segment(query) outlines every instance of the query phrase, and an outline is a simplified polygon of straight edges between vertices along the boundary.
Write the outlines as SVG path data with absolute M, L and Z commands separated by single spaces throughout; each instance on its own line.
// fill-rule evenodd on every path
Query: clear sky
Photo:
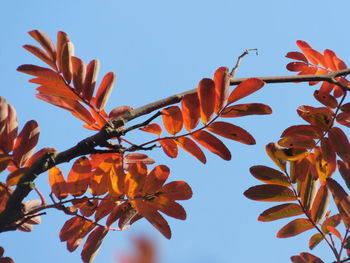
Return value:
M 16 71 L 17 65 L 38 63 L 37 59 L 22 48 L 22 44 L 35 43 L 26 32 L 33 29 L 43 30 L 55 40 L 57 30 L 67 31 L 75 45 L 76 55 L 88 61 L 94 58 L 100 59 L 101 65 L 100 76 L 112 70 L 117 74 L 117 82 L 106 109 L 111 109 L 119 105 L 141 106 L 158 99 L 196 87 L 199 80 L 204 77 L 211 77 L 216 68 L 223 65 L 232 67 L 237 57 L 247 48 L 258 48 L 259 56 L 251 54 L 245 58 L 236 77 L 279 75 L 290 74 L 285 68 L 287 61 L 283 56 L 289 51 L 296 50 L 295 41 L 299 39 L 306 40 L 315 48 L 321 50 L 328 48 L 333 50 L 350 65 L 348 23 L 350 4 L 349 0 L 325 1 L 278 0 L 254 1 L 220 0 L 213 1 L 205 0 L 200 1 L 188 0 L 166 1 L 157 0 L 141 1 L 97 0 L 23 1 L 3 1 L 0 13 L 0 57 L 1 95 L 16 108 L 21 126 L 30 119 L 37 120 L 41 128 L 39 147 L 53 147 L 61 151 L 66 149 L 92 133 L 81 128 L 81 122 L 73 118 L 69 113 L 38 100 L 34 96 L 34 86 L 27 82 L 29 77 Z M 232 151 L 232 161 L 227 162 L 207 152 L 208 163 L 203 165 L 183 151 L 176 160 L 165 157 L 159 149 L 149 154 L 160 164 L 166 164 L 171 168 L 171 180 L 186 180 L 192 187 L 195 195 L 191 200 L 182 202 L 188 214 L 186 221 L 168 219 L 173 232 L 172 240 L 167 240 L 146 221 L 139 222 L 130 229 L 119 233 L 109 233 L 96 259 L 97 263 L 113 262 L 115 256 L 118 252 L 129 249 L 132 237 L 141 234 L 151 236 L 157 244 L 161 255 L 161 262 L 174 263 L 289 262 L 290 256 L 307 250 L 308 238 L 313 234 L 312 230 L 291 239 L 279 239 L 275 237 L 278 230 L 291 220 L 283 220 L 271 223 L 263 223 L 256 220 L 260 212 L 275 204 L 261 203 L 246 199 L 242 193 L 249 187 L 260 183 L 249 175 L 248 168 L 253 165 L 262 164 L 274 167 L 265 154 L 264 147 L 268 142 L 277 141 L 282 131 L 290 125 L 304 123 L 296 114 L 296 107 L 303 104 L 318 105 L 312 97 L 313 89 L 304 84 L 276 84 L 267 86 L 243 101 L 267 103 L 273 108 L 273 115 L 247 117 L 233 120 L 235 124 L 242 126 L 252 133 L 258 142 L 255 146 L 248 146 L 224 140 Z M 67 217 L 55 211 L 48 211 L 41 224 L 32 233 L 12 232 L 0 234 L 0 244 L 17 263 L 28 262 L 80 262 L 80 250 L 70 254 L 59 240 L 58 233 Z M 321 244 L 314 252 L 330 263 L 333 259 L 329 248 Z M 47 174 L 42 174 L 37 184 L 44 193 L 48 192 Z

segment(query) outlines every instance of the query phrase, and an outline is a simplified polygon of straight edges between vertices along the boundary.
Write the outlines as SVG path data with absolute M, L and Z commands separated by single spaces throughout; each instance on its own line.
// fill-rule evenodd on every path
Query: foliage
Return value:
M 74 54 L 74 46 L 66 33 L 58 31 L 56 45 L 43 31 L 33 30 L 28 33 L 42 46 L 24 45 L 25 49 L 46 63 L 46 67 L 28 64 L 17 67 L 19 71 L 35 77 L 29 81 L 38 85 L 36 97 L 68 111 L 83 122 L 83 127 L 96 133 L 63 152 L 59 152 L 52 148 L 44 148 L 35 152 L 40 132 L 38 123 L 33 120 L 27 122 L 19 133 L 15 108 L 0 96 L 0 172 L 8 172 L 6 182 L 0 182 L 0 232 L 13 230 L 32 231 L 34 225 L 39 224 L 45 209 L 53 208 L 61 211 L 69 217 L 62 227 L 59 236 L 71 253 L 84 243 L 81 254 L 83 262 L 92 262 L 108 231 L 123 231 L 143 217 L 167 238 L 171 239 L 171 229 L 163 215 L 186 220 L 186 210 L 176 201 L 187 200 L 192 197 L 191 187 L 184 181 L 166 182 L 171 170 L 165 165 L 159 164 L 144 152 L 159 146 L 169 158 L 177 158 L 180 148 L 205 165 L 208 151 L 226 160 L 231 160 L 231 154 L 221 137 L 249 145 L 255 144 L 255 139 L 248 131 L 227 121 L 232 118 L 273 113 L 269 106 L 261 103 L 237 104 L 238 101 L 262 88 L 268 82 L 308 82 L 313 86 L 321 83 L 320 88 L 314 92 L 314 97 L 323 107 L 303 105 L 297 108 L 298 115 L 308 124 L 295 125 L 285 129 L 277 143 L 268 143 L 265 150 L 279 170 L 258 164 L 250 168 L 250 173 L 264 184 L 251 187 L 244 192 L 245 196 L 255 201 L 283 202 L 262 212 L 257 220 L 271 221 L 300 215 L 277 232 L 277 238 L 287 238 L 312 229 L 317 232 L 310 237 L 309 248 L 313 248 L 323 241 L 327 243 L 334 255 L 337 262 L 347 262 L 341 257 L 344 250 L 349 254 L 350 203 L 348 195 L 344 189 L 332 176 L 337 169 L 350 187 L 350 144 L 344 131 L 339 127 L 350 127 L 350 103 L 344 103 L 350 84 L 346 77 L 350 71 L 331 49 L 322 54 L 303 41 L 296 41 L 301 52 L 289 52 L 286 57 L 294 60 L 286 66 L 289 71 L 298 72 L 298 76 L 234 79 L 235 68 L 231 71 L 226 67 L 219 67 L 210 78 L 205 78 L 200 81 L 197 88 L 135 109 L 129 106 L 118 106 L 107 114 L 105 107 L 117 76 L 112 72 L 105 74 L 98 86 L 99 60 L 93 60 L 86 64 Z M 140 239 L 136 241 L 141 257 L 133 259 L 126 257 L 122 262 L 153 262 L 154 249 L 148 241 Z M 33 183 L 37 176 L 48 170 L 48 182 L 52 191 L 49 204 Z M 128 132 L 153 133 L 154 139 L 137 144 L 127 138 Z M 291 257 L 292 262 L 323 262 L 319 258 L 307 252 Z M 75 159 L 67 176 L 63 174 L 58 165 Z M 128 121 L 152 113 L 146 121 L 127 127 Z M 33 188 L 38 193 L 40 200 L 23 201 Z M 332 215 L 328 210 L 332 198 L 340 212 Z M 346 228 L 343 235 L 338 227 L 342 222 Z M 341 240 L 337 248 L 335 238 Z M 237 85 L 231 92 L 230 85 Z

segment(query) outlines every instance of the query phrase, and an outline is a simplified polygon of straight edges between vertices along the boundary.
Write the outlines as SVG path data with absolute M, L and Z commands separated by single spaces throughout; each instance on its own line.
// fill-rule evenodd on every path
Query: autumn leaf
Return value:
M 255 92 L 260 89 L 264 86 L 264 82 L 262 80 L 255 78 L 250 78 L 242 82 L 233 90 L 228 99 L 228 104 L 230 104 L 239 100 Z
M 107 102 L 113 88 L 115 81 L 116 77 L 115 73 L 111 72 L 108 72 L 104 77 L 101 82 L 96 94 L 96 107 L 99 109 L 103 109 L 105 106 Z
M 183 120 L 181 111 L 179 107 L 175 106 L 171 106 L 166 108 L 161 111 L 163 123 L 165 128 L 170 134 L 174 135 L 179 132 L 181 131 L 183 124 Z
M 200 116 L 200 110 L 198 94 L 197 93 L 194 93 L 190 94 L 186 94 L 183 98 L 181 102 L 182 109 L 183 123 L 186 129 L 186 130 L 191 131 L 195 128 L 196 128 L 199 122 Z
M 200 104 L 200 112 L 202 121 L 204 124 L 208 123 L 214 113 L 215 108 L 216 98 L 215 84 L 213 80 L 211 79 L 205 78 L 200 81 L 198 85 L 198 96 Z
M 97 60 L 93 60 L 87 65 L 86 69 L 86 73 L 84 85 L 82 90 L 82 94 L 84 98 L 88 101 L 90 101 L 93 95 L 97 79 L 99 70 L 99 61 Z
M 67 182 L 67 184 L 68 192 L 75 197 L 83 195 L 87 189 L 90 182 L 91 172 L 91 165 L 88 158 L 84 157 L 81 157 L 75 161 L 68 175 Z
M 267 222 L 276 220 L 280 219 L 299 215 L 304 213 L 304 212 L 300 205 L 293 203 L 288 203 L 284 204 L 272 207 L 266 210 L 262 213 L 259 215 L 258 220 L 260 221 Z
M 267 184 L 263 184 L 265 185 L 259 185 L 251 187 L 243 193 L 248 198 L 252 200 L 259 201 L 281 202 L 288 201 L 292 201 L 297 200 L 297 199 L 292 190 L 287 187 L 279 185 Z
M 51 167 L 49 171 L 49 182 L 51 189 L 51 190 L 59 200 L 66 198 L 68 195 L 67 183 L 66 182 L 61 171 L 58 167 Z
M 294 236 L 304 232 L 313 228 L 314 228 L 314 226 L 310 221 L 310 220 L 303 218 L 298 218 L 300 219 L 296 219 L 290 222 L 278 231 L 277 236 L 279 238 L 286 238 Z
M 147 125 L 142 128 L 140 128 L 140 130 L 151 133 L 155 134 L 159 136 L 161 135 L 162 131 L 162 129 L 160 125 L 155 123 L 152 123 Z
M 316 247 L 323 239 L 323 237 L 321 233 L 317 233 L 315 234 L 310 238 L 309 243 L 309 248 L 312 249 Z
M 100 227 L 96 227 L 94 231 L 90 233 L 85 243 L 81 253 L 81 257 L 84 263 L 91 263 L 97 254 L 98 251 L 101 245 L 103 240 L 107 234 L 108 232 L 108 228 L 98 226 Z
M 239 104 L 228 107 L 225 108 L 220 115 L 220 117 L 226 118 L 239 117 L 253 115 L 263 115 L 270 114 L 272 113 L 272 109 L 267 105 L 259 103 L 248 103 L 246 104 Z
M 226 67 L 220 67 L 215 71 L 213 81 L 214 79 L 215 87 L 215 95 L 216 100 L 215 103 L 215 113 L 218 114 L 222 108 L 226 105 L 229 94 L 230 81 L 231 77 L 232 77 L 228 68 Z
M 252 166 L 250 169 L 250 173 L 256 178 L 261 181 L 265 183 L 272 184 L 280 185 L 289 187 L 292 184 L 289 182 L 289 178 L 279 171 L 269 167 L 261 165 L 256 165 L 258 166 Z
M 178 149 L 177 145 L 173 139 L 162 139 L 164 140 L 159 140 L 159 144 L 160 143 L 165 154 L 171 158 L 176 158 L 178 154 Z
M 200 161 L 205 164 L 206 162 L 206 157 L 204 153 L 203 152 L 194 141 L 187 137 L 180 137 L 175 140 L 175 141 L 180 147 L 192 155 Z

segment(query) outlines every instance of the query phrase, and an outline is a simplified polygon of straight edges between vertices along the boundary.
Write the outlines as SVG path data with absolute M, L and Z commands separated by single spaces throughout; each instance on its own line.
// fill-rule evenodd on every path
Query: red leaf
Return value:
M 300 219 L 296 219 L 290 222 L 278 231 L 277 236 L 279 238 L 286 238 L 294 236 L 306 231 L 314 228 L 314 226 L 308 219 L 302 218 L 298 218 Z
M 52 55 L 50 55 L 41 49 L 35 46 L 31 45 L 24 45 L 23 48 L 30 52 L 34 55 L 36 56 L 47 64 L 51 67 L 55 69 L 57 69 L 55 62 L 52 58 Z
M 178 149 L 177 145 L 173 139 L 163 139 L 165 140 L 160 140 L 159 142 L 161 145 L 164 152 L 168 156 L 171 158 L 176 158 L 178 154 Z
M 56 62 L 56 52 L 55 47 L 52 41 L 43 31 L 37 30 L 33 30 L 28 32 L 30 36 L 32 36 L 35 40 L 39 42 L 42 47 L 46 50 L 52 61 Z
M 48 68 L 40 67 L 35 65 L 27 64 L 26 65 L 22 65 L 17 68 L 18 71 L 34 76 L 50 80 L 58 83 L 62 82 L 62 77 L 56 72 Z
M 308 63 L 308 61 L 306 57 L 304 56 L 305 55 L 299 52 L 288 52 L 286 55 L 286 57 L 292 59 L 305 62 L 306 63 Z
M 130 153 L 124 156 L 124 162 L 125 164 L 138 163 L 138 162 L 146 164 L 152 164 L 156 162 L 151 158 L 145 154 L 139 153 Z
M 344 240 L 343 239 L 340 233 L 336 228 L 331 226 L 327 226 L 327 230 L 330 231 L 328 232 L 336 236 L 336 238 L 337 236 L 340 241 Z
M 23 176 L 28 170 L 27 166 L 16 170 L 9 174 L 6 179 L 6 184 L 9 186 L 13 186 L 17 185 L 20 180 Z
M 62 31 L 58 31 L 57 36 L 57 64 L 60 71 L 60 72 L 64 72 L 64 68 L 62 58 L 63 51 L 66 44 L 66 43 L 70 42 L 69 36 L 64 32 Z
M 229 90 L 230 84 L 231 75 L 229 69 L 226 67 L 221 67 L 216 70 L 214 74 L 215 92 L 215 96 L 216 100 L 215 105 L 215 113 L 217 113 L 218 114 L 221 109 L 226 105 L 229 94 Z
M 205 124 L 211 119 L 213 114 L 214 114 L 216 98 L 215 84 L 213 80 L 211 79 L 205 78 L 200 81 L 198 85 L 198 94 L 200 105 L 200 111 L 202 122 Z
M 82 92 L 86 74 L 86 67 L 83 61 L 79 58 L 73 56 L 71 57 L 72 63 L 72 74 L 74 87 L 77 93 L 79 94 Z
M 85 220 L 80 217 L 76 216 L 66 221 L 61 230 L 59 234 L 60 239 L 62 242 L 67 240 L 75 236 L 79 231 L 83 225 Z
M 287 187 L 279 185 L 267 184 L 263 184 L 265 185 L 259 185 L 251 187 L 247 190 L 244 193 L 245 196 L 251 200 L 260 201 L 281 202 L 298 200 L 295 196 L 293 191 Z
M 14 108 L 11 104 L 7 104 L 7 112 L 6 123 L 5 123 L 1 133 L 0 134 L 0 150 L 4 153 L 8 153 L 12 151 L 13 150 L 14 142 L 17 136 L 18 127 L 18 123 L 16 115 L 16 112 Z
M 284 204 L 272 207 L 266 210 L 262 213 L 259 215 L 258 220 L 260 221 L 267 222 L 298 215 L 303 214 L 304 212 L 300 205 L 292 203 L 286 203 L 288 204 Z
M 170 171 L 168 167 L 164 165 L 159 165 L 155 167 L 154 167 L 152 171 L 147 175 L 144 183 L 143 194 L 143 195 L 152 194 L 153 194 L 159 191 L 159 190 L 167 179 L 169 177 Z
M 105 106 L 108 100 L 114 85 L 116 77 L 115 73 L 111 72 L 108 72 L 104 77 L 97 91 L 96 98 L 96 107 L 100 109 L 103 109 Z
M 162 129 L 160 125 L 155 123 L 152 123 L 147 125 L 142 128 L 140 128 L 140 130 L 151 133 L 155 134 L 159 136 L 161 135 L 162 131 Z
M 350 200 L 349 195 L 348 195 L 340 184 L 334 180 L 330 178 L 326 179 L 326 184 L 328 188 L 332 193 L 334 199 L 345 224 L 348 226 L 348 224 L 350 220 Z
M 323 237 L 321 233 L 317 233 L 315 234 L 310 238 L 309 243 L 309 248 L 312 249 L 316 247 L 323 239 Z
M 220 114 L 220 116 L 225 118 L 246 116 L 251 115 L 261 115 L 270 114 L 272 113 L 272 109 L 268 106 L 264 104 L 258 103 L 249 103 L 247 104 L 239 104 L 228 107 Z
M 6 154 L 0 154 L 0 173 L 7 168 L 7 167 L 12 159 L 12 157 L 10 155 Z
M 334 63 L 334 59 L 332 58 L 336 57 L 336 54 L 331 50 L 327 49 L 325 50 L 324 51 L 324 56 L 326 65 L 327 63 L 327 68 L 329 68 L 333 71 L 337 71 L 337 68 L 335 64 Z
M 74 54 L 74 47 L 72 43 L 70 42 L 66 42 L 63 46 L 60 56 L 61 56 L 61 69 L 64 77 L 67 82 L 70 83 L 72 80 L 73 69 L 72 68 L 72 57 Z
M 349 128 L 350 128 L 350 113 L 343 112 L 339 113 L 336 117 L 336 120 L 338 123 L 343 125 Z
M 269 167 L 260 165 L 256 165 L 258 166 L 252 166 L 250 169 L 250 173 L 257 179 L 265 183 L 269 184 L 273 184 L 285 186 L 290 186 L 291 184 L 289 181 L 288 177 L 279 171 Z
M 296 43 L 297 45 L 301 50 L 310 62 L 315 65 L 322 64 L 320 65 L 328 67 L 327 66 L 324 59 L 323 55 L 315 50 L 311 48 L 311 47 L 307 42 L 300 40 L 299 39 Z
M 323 92 L 320 90 L 316 90 L 314 93 L 314 97 L 321 103 L 326 106 L 330 107 L 331 108 L 336 108 L 338 105 L 338 103 L 334 96 L 330 95 L 329 93 Z
M 67 183 L 68 192 L 74 196 L 75 197 L 83 195 L 86 191 L 90 182 L 91 172 L 91 165 L 88 158 L 84 157 L 81 157 L 75 161 L 72 168 L 68 174 Z
M 229 139 L 237 141 L 245 144 L 252 145 L 256 143 L 255 140 L 252 135 L 242 128 L 238 126 L 225 122 L 221 122 L 217 121 L 219 122 L 214 122 L 207 126 L 207 129 L 212 132 L 219 135 Z
M 97 254 L 98 251 L 101 245 L 103 240 L 107 234 L 108 232 L 108 228 L 104 227 L 96 227 L 94 231 L 90 233 L 84 245 L 83 249 L 81 253 L 81 257 L 84 263 L 91 263 Z
M 164 197 L 175 200 L 187 200 L 191 198 L 192 196 L 192 190 L 191 188 L 186 182 L 182 181 L 173 181 L 163 186 L 159 191 Z
M 151 206 L 155 209 L 160 211 L 165 214 L 169 216 L 177 219 L 184 220 L 186 219 L 186 213 L 183 207 L 171 199 L 164 197 L 164 195 L 160 195 L 155 197 L 146 204 Z
M 311 211 L 311 218 L 317 223 L 321 221 L 324 217 L 325 216 L 327 211 L 328 211 L 330 198 L 330 193 L 326 186 L 325 185 L 321 185 L 312 204 Z
M 203 152 L 194 141 L 193 142 L 190 138 L 184 137 L 180 137 L 175 140 L 175 141 L 180 147 L 192 155 L 200 161 L 205 164 L 206 162 L 206 158 Z
M 233 90 L 228 99 L 228 104 L 230 104 L 243 98 L 255 92 L 260 89 L 264 86 L 264 82 L 262 80 L 255 78 L 249 78 L 241 83 Z
M 336 127 L 332 127 L 329 132 L 329 138 L 331 143 L 334 147 L 339 157 L 346 163 L 350 164 L 350 144 L 346 135 L 340 128 Z
M 136 163 L 134 164 L 130 164 L 128 168 L 128 171 L 125 177 L 125 185 L 126 193 L 129 198 L 133 198 L 142 196 L 143 189 L 147 173 L 147 168 L 145 164 L 141 163 Z
M 87 65 L 86 74 L 84 85 L 82 91 L 83 97 L 88 101 L 90 101 L 93 95 L 99 70 L 99 61 L 97 60 L 93 60 Z
M 191 93 L 193 94 L 188 94 L 184 96 L 181 102 L 182 108 L 182 113 L 184 125 L 187 130 L 190 131 L 197 127 L 198 123 L 199 123 L 200 113 L 200 109 L 198 95 L 197 93 Z
M 32 120 L 27 122 L 18 136 L 15 141 L 15 143 L 13 153 L 13 159 L 19 166 L 23 166 L 26 161 L 32 154 L 33 153 L 39 138 L 40 130 L 38 125 L 36 121 Z
M 322 224 L 322 230 L 324 233 L 328 233 L 328 226 L 336 227 L 337 226 L 341 223 L 341 216 L 340 214 L 336 214 L 332 216 L 327 218 Z
M 294 134 L 294 135 L 286 137 L 283 138 L 278 141 L 278 144 L 283 147 L 292 148 L 306 149 L 310 149 L 314 148 L 316 144 L 313 138 L 309 137 L 309 136 Z
M 294 72 L 299 72 L 307 69 L 308 68 L 308 64 L 303 62 L 291 62 L 289 63 L 288 63 L 286 67 L 287 69 L 288 70 Z
M 207 132 L 202 130 L 198 130 L 190 136 L 201 145 L 213 153 L 219 156 L 223 159 L 226 160 L 230 160 L 231 158 L 231 154 L 229 150 L 218 138 Z
M 323 130 L 320 128 L 316 126 L 310 125 L 294 125 L 296 126 L 291 126 L 286 129 L 282 134 L 281 137 L 288 137 L 296 135 L 303 135 L 308 136 L 315 139 L 319 139 L 322 138 L 323 134 Z
M 183 119 L 181 111 L 179 107 L 175 106 L 171 106 L 166 108 L 161 111 L 163 123 L 165 128 L 170 134 L 174 135 L 179 132 L 181 131 L 183 124 Z

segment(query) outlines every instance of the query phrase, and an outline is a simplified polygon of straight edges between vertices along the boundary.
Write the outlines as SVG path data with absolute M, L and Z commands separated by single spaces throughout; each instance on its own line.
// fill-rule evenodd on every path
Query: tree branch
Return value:
M 22 202 L 27 195 L 34 189 L 34 182 L 38 175 L 46 171 L 52 167 L 65 162 L 68 162 L 74 158 L 84 155 L 94 153 L 96 146 L 106 146 L 106 141 L 114 137 L 119 137 L 123 134 L 123 130 L 118 132 L 118 128 L 122 127 L 129 121 L 139 117 L 153 112 L 167 106 L 180 102 L 185 95 L 197 92 L 197 89 L 193 89 L 154 102 L 132 110 L 119 118 L 109 121 L 102 130 L 91 136 L 79 142 L 76 146 L 59 153 L 48 153 L 43 156 L 32 165 L 21 179 L 13 193 L 8 200 L 5 210 L 0 215 L 0 232 L 7 231 L 13 224 L 24 216 L 24 212 L 22 209 Z M 318 75 L 277 76 L 265 77 L 256 77 L 267 83 L 283 83 L 298 82 L 321 81 L 325 81 L 339 85 L 339 81 L 335 83 L 335 78 L 350 74 L 350 69 L 346 69 L 328 74 Z M 248 78 L 232 78 L 229 85 L 237 85 Z M 348 87 L 340 86 L 345 90 L 350 90 Z

